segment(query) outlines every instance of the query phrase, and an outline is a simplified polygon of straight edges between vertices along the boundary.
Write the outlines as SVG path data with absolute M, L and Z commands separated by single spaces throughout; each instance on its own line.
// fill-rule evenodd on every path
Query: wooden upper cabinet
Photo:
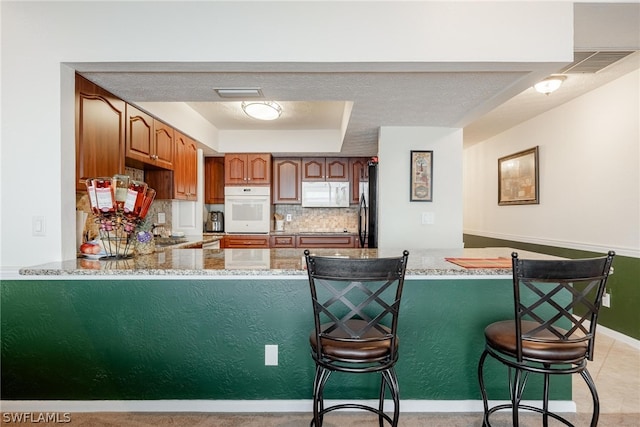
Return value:
M 273 161 L 272 203 L 277 204 L 301 204 L 301 167 L 302 163 L 300 158 L 278 158 Z
M 271 155 L 266 153 L 262 154 L 251 154 L 241 153 L 239 154 L 226 154 L 224 167 L 225 175 L 225 185 L 248 185 L 255 186 L 270 185 L 271 181 Z
M 170 126 L 164 123 L 154 119 L 154 140 L 153 165 L 167 169 L 173 169 L 173 162 L 175 147 L 175 140 L 174 129 Z
M 350 158 L 349 162 L 350 182 L 351 204 L 358 204 L 360 196 L 360 182 L 368 182 L 368 158 Z
M 126 108 L 124 102 L 108 92 L 80 76 L 76 75 L 75 111 L 76 117 L 76 191 L 86 191 L 85 180 L 90 177 L 111 176 L 124 173 Z
M 348 181 L 349 179 L 348 158 L 326 158 L 326 181 Z
M 156 168 L 173 169 L 174 140 L 174 129 L 166 124 L 155 119 L 151 116 L 133 106 L 127 104 L 126 109 L 126 164 L 141 169 Z
M 205 157 L 205 204 L 224 204 L 224 157 Z
M 175 160 L 174 173 L 174 198 L 182 200 L 197 200 L 197 147 L 195 141 L 180 132 L 176 131 L 174 133 L 176 142 L 174 156 Z
M 303 181 L 325 181 L 325 158 L 302 158 L 302 169 L 303 173 L 302 178 Z
M 348 159 L 344 158 L 302 158 L 302 168 L 303 172 L 302 179 L 304 181 L 349 181 L 349 174 Z
M 173 157 L 174 159 L 173 170 L 161 169 L 151 169 L 145 171 L 145 180 L 150 187 L 156 189 L 156 199 L 172 199 L 193 201 L 197 200 L 197 146 L 196 142 L 187 136 L 176 130 L 174 132 L 175 141 Z

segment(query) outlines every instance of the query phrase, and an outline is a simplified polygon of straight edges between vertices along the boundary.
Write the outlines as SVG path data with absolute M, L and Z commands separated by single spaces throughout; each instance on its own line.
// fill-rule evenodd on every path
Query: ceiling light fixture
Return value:
M 279 118 L 282 113 L 282 107 L 277 102 L 271 101 L 244 101 L 241 105 L 243 111 L 250 117 L 261 120 L 274 120 Z
M 534 85 L 535 90 L 540 93 L 547 95 L 557 90 L 561 86 L 563 82 L 567 77 L 563 75 L 553 75 L 546 78 Z

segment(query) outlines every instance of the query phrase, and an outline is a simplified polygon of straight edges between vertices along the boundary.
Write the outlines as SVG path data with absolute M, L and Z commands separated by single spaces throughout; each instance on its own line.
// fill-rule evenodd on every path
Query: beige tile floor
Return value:
M 600 399 L 600 414 L 636 414 L 638 421 L 636 425 L 640 426 L 640 350 L 604 334 L 598 334 L 596 338 L 594 360 L 588 364 L 588 369 L 596 385 Z M 580 376 L 574 375 L 573 380 L 573 399 L 576 403 L 578 412 L 591 412 L 592 406 L 590 394 L 586 385 Z
M 599 427 L 640 427 L 640 350 L 603 334 L 598 334 L 594 361 L 589 363 L 588 368 L 594 379 L 600 396 L 601 408 Z M 64 424 L 73 427 L 258 427 L 303 427 L 309 425 L 311 414 L 278 414 L 164 413 L 72 413 L 70 423 Z M 482 427 L 482 415 L 478 413 L 401 413 L 399 426 L 404 427 Z M 591 398 L 587 388 L 581 377 L 574 375 L 573 386 L 574 399 L 577 405 L 577 413 L 566 415 L 576 427 L 589 426 L 592 407 Z M 324 427 L 373 427 L 378 425 L 376 418 L 369 413 L 333 413 L 325 418 Z M 540 417 L 536 414 L 522 414 L 520 427 L 538 427 L 542 425 Z M 492 420 L 493 427 L 508 427 L 512 425 L 508 414 L 497 413 Z M 39 423 L 35 424 L 21 423 L 20 427 L 30 425 L 41 427 L 49 424 Z M 563 425 L 552 420 L 548 426 L 553 427 Z

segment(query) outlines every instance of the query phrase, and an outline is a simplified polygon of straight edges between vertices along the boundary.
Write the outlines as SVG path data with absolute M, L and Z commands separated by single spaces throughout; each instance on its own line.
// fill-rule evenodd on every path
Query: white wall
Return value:
M 53 2 L 23 2 L 1 1 L 2 111 L 0 171 L 1 227 L 0 265 L 5 268 L 69 259 L 75 257 L 75 163 L 73 117 L 73 70 L 69 63 L 108 63 L 255 62 L 421 62 L 563 62 L 571 51 L 572 29 L 572 8 L 569 2 L 542 4 L 531 2 L 224 2 Z M 32 236 L 32 219 L 38 215 L 46 219 L 46 236 Z M 255 32 L 274 36 L 254 39 Z M 545 31 L 540 33 L 539 22 L 545 22 Z
M 464 228 L 466 233 L 511 240 L 602 252 L 611 249 L 622 255 L 640 257 L 640 71 L 636 70 L 602 87 L 526 122 L 482 143 L 464 150 Z M 539 145 L 540 167 L 540 205 L 497 206 L 497 158 Z
M 462 248 L 462 129 L 415 127 L 381 127 L 379 135 L 379 202 L 382 210 L 379 216 L 379 247 L 404 249 L 419 248 Z M 410 202 L 410 150 L 433 151 L 433 202 Z M 434 224 L 422 224 L 422 212 L 432 213 L 434 217 Z

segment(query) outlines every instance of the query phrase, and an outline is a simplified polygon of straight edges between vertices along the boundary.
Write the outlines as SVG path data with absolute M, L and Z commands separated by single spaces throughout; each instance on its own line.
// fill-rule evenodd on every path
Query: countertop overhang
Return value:
M 46 276 L 50 278 L 57 276 L 102 276 L 106 277 L 127 276 L 167 278 L 204 276 L 209 277 L 270 276 L 292 278 L 307 277 L 304 260 L 304 249 L 168 249 L 157 253 L 124 259 L 95 260 L 82 258 L 49 263 L 20 269 L 18 274 L 25 279 Z M 511 268 L 464 268 L 447 261 L 451 257 L 476 258 L 510 258 L 512 252 L 517 251 L 521 258 L 550 259 L 557 259 L 557 257 L 509 248 L 419 249 L 406 248 L 410 251 L 406 273 L 407 279 L 429 276 L 454 277 L 461 276 L 493 278 L 511 276 Z M 394 257 L 402 254 L 403 249 L 313 249 L 312 253 L 321 256 L 334 256 L 356 258 Z

